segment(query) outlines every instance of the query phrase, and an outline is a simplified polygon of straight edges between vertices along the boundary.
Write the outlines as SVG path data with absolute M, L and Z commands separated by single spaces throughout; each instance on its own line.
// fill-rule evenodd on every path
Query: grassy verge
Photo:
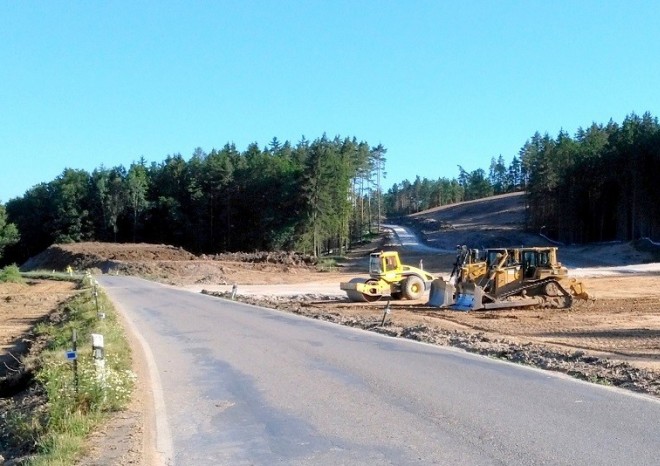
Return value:
M 80 281 L 84 279 L 85 275 L 77 273 L 71 274 L 65 272 L 49 271 L 33 271 L 31 272 L 21 272 L 22 277 L 30 279 L 38 279 L 60 281 Z
M 99 307 L 106 314 L 104 319 L 99 318 L 93 287 L 87 278 L 87 284 L 81 281 L 82 291 L 57 310 L 56 317 L 35 327 L 36 340 L 42 343 L 43 349 L 25 358 L 25 366 L 33 368 L 35 382 L 29 390 L 13 400 L 16 406 L 7 410 L 4 421 L 3 449 L 29 455 L 29 461 L 20 464 L 41 465 L 71 465 L 83 451 L 86 436 L 112 412 L 123 409 L 129 401 L 134 382 L 134 374 L 130 371 L 131 357 L 127 340 L 108 299 L 99 290 L 98 299 Z M 92 354 L 91 333 L 104 335 L 105 351 L 105 370 L 101 371 L 96 365 Z M 77 370 L 74 374 L 74 363 L 66 359 L 66 351 L 71 349 L 74 330 L 77 336 Z

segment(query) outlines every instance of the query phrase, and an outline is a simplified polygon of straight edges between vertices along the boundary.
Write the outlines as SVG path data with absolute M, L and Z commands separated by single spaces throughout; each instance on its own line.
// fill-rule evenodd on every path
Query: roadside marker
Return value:
M 384 309 L 384 312 L 383 317 L 381 323 L 381 327 L 384 325 L 387 315 L 390 314 L 390 300 L 388 299 L 387 303 Z

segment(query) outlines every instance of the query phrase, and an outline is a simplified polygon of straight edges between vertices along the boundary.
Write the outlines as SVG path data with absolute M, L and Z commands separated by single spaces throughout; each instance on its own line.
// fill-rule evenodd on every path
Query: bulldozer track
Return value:
M 573 298 L 569 292 L 554 278 L 546 278 L 521 286 L 502 294 L 497 297 L 496 300 L 502 300 L 512 296 L 519 295 L 525 290 L 533 288 L 542 287 L 550 283 L 554 283 L 557 287 L 561 294 L 566 298 L 567 302 L 566 308 L 571 307 L 573 302 Z M 541 294 L 544 296 L 549 296 L 544 293 Z M 492 297 L 489 293 L 487 296 Z

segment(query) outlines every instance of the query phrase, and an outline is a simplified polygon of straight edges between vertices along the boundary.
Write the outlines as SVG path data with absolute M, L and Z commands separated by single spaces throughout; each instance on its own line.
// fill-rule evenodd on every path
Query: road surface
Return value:
M 488 359 L 449 348 L 435 347 L 407 340 L 400 340 L 271 310 L 188 292 L 130 277 L 102 276 L 98 281 L 140 333 L 154 369 L 151 375 L 158 419 L 158 446 L 166 464 L 186 465 L 355 464 L 450 464 L 454 465 L 535 464 L 593 465 L 656 464 L 660 455 L 660 403 L 655 399 L 578 381 L 563 376 Z
M 393 224 L 384 224 L 381 228 L 389 230 L 392 232 L 391 238 L 397 246 L 403 247 L 410 251 L 421 253 L 435 254 L 442 253 L 454 253 L 457 251 L 431 247 L 421 242 L 413 230 L 407 227 Z

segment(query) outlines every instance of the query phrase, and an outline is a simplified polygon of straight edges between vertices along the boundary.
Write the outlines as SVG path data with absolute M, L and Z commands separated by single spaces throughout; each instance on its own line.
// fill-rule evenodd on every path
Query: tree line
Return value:
M 214 149 L 207 153 L 198 147 L 187 160 L 181 154 L 169 155 L 160 163 L 139 160 L 128 167 L 98 167 L 90 173 L 84 170 L 68 168 L 53 180 L 34 186 L 23 195 L 6 203 L 7 221 L 18 228 L 21 242 L 7 246 L 5 261 L 20 262 L 55 243 L 89 241 L 140 242 L 173 244 L 197 253 L 289 249 L 317 255 L 329 250 L 342 250 L 371 232 L 382 209 L 379 183 L 384 173 L 386 149 L 381 145 L 374 147 L 353 137 L 331 139 L 324 135 L 311 142 L 304 137 L 294 145 L 274 138 L 264 149 L 252 143 L 242 153 L 230 142 L 219 150 Z
M 384 203 L 390 215 L 405 215 L 434 207 L 511 192 L 523 191 L 527 193 L 526 227 L 531 231 L 543 233 L 559 241 L 570 243 L 580 243 L 660 237 L 660 128 L 657 118 L 647 112 L 640 117 L 634 113 L 627 116 L 620 125 L 611 120 L 606 124 L 593 124 L 586 128 L 579 128 L 573 138 L 562 129 L 555 138 L 537 132 L 529 139 L 507 165 L 502 155 L 491 159 L 488 171 L 481 169 L 468 172 L 458 165 L 459 176 L 454 178 L 441 177 L 436 180 L 417 177 L 412 183 L 406 180 L 393 186 L 384 196 Z
M 555 137 L 536 132 L 507 164 L 502 155 L 491 158 L 489 170 L 479 169 L 469 172 L 459 165 L 457 178 L 420 179 L 398 183 L 381 196 L 381 183 L 385 176 L 386 148 L 349 138 L 323 136 L 312 141 L 303 138 L 295 145 L 274 138 L 264 149 L 253 142 L 242 153 L 229 143 L 206 154 L 200 147 L 186 160 L 181 154 L 169 155 L 160 163 L 139 160 L 128 167 L 99 167 L 91 172 L 68 168 L 53 180 L 34 186 L 23 195 L 0 206 L 0 260 L 4 249 L 4 262 L 21 262 L 56 242 L 103 241 L 164 243 L 180 246 L 197 253 L 289 249 L 318 255 L 331 250 L 342 251 L 377 230 L 382 217 L 406 215 L 433 207 L 510 192 L 527 192 L 527 228 L 563 242 L 574 243 L 660 237 L 660 128 L 657 118 L 647 113 L 641 116 L 630 114 L 620 125 L 612 121 L 578 129 L 573 138 L 563 130 Z
M 496 159 L 492 157 L 488 173 L 483 169 L 479 168 L 471 172 L 466 171 L 462 166 L 458 166 L 459 176 L 455 178 L 440 177 L 436 180 L 431 180 L 417 176 L 414 182 L 406 180 L 392 186 L 384 195 L 384 203 L 389 214 L 393 216 L 406 215 L 439 206 L 465 201 L 479 199 L 497 194 L 501 194 L 525 190 L 527 186 L 528 175 L 527 168 L 516 155 L 507 166 L 502 155 Z
M 528 227 L 534 231 L 543 230 L 556 239 L 568 243 L 578 243 L 617 240 L 632 240 L 645 237 L 660 238 L 660 126 L 657 119 L 648 112 L 641 116 L 629 114 L 620 125 L 610 120 L 607 124 L 593 124 L 586 129 L 580 128 L 572 138 L 563 130 L 554 138 L 536 133 L 521 149 L 521 154 L 529 168 L 528 191 Z

